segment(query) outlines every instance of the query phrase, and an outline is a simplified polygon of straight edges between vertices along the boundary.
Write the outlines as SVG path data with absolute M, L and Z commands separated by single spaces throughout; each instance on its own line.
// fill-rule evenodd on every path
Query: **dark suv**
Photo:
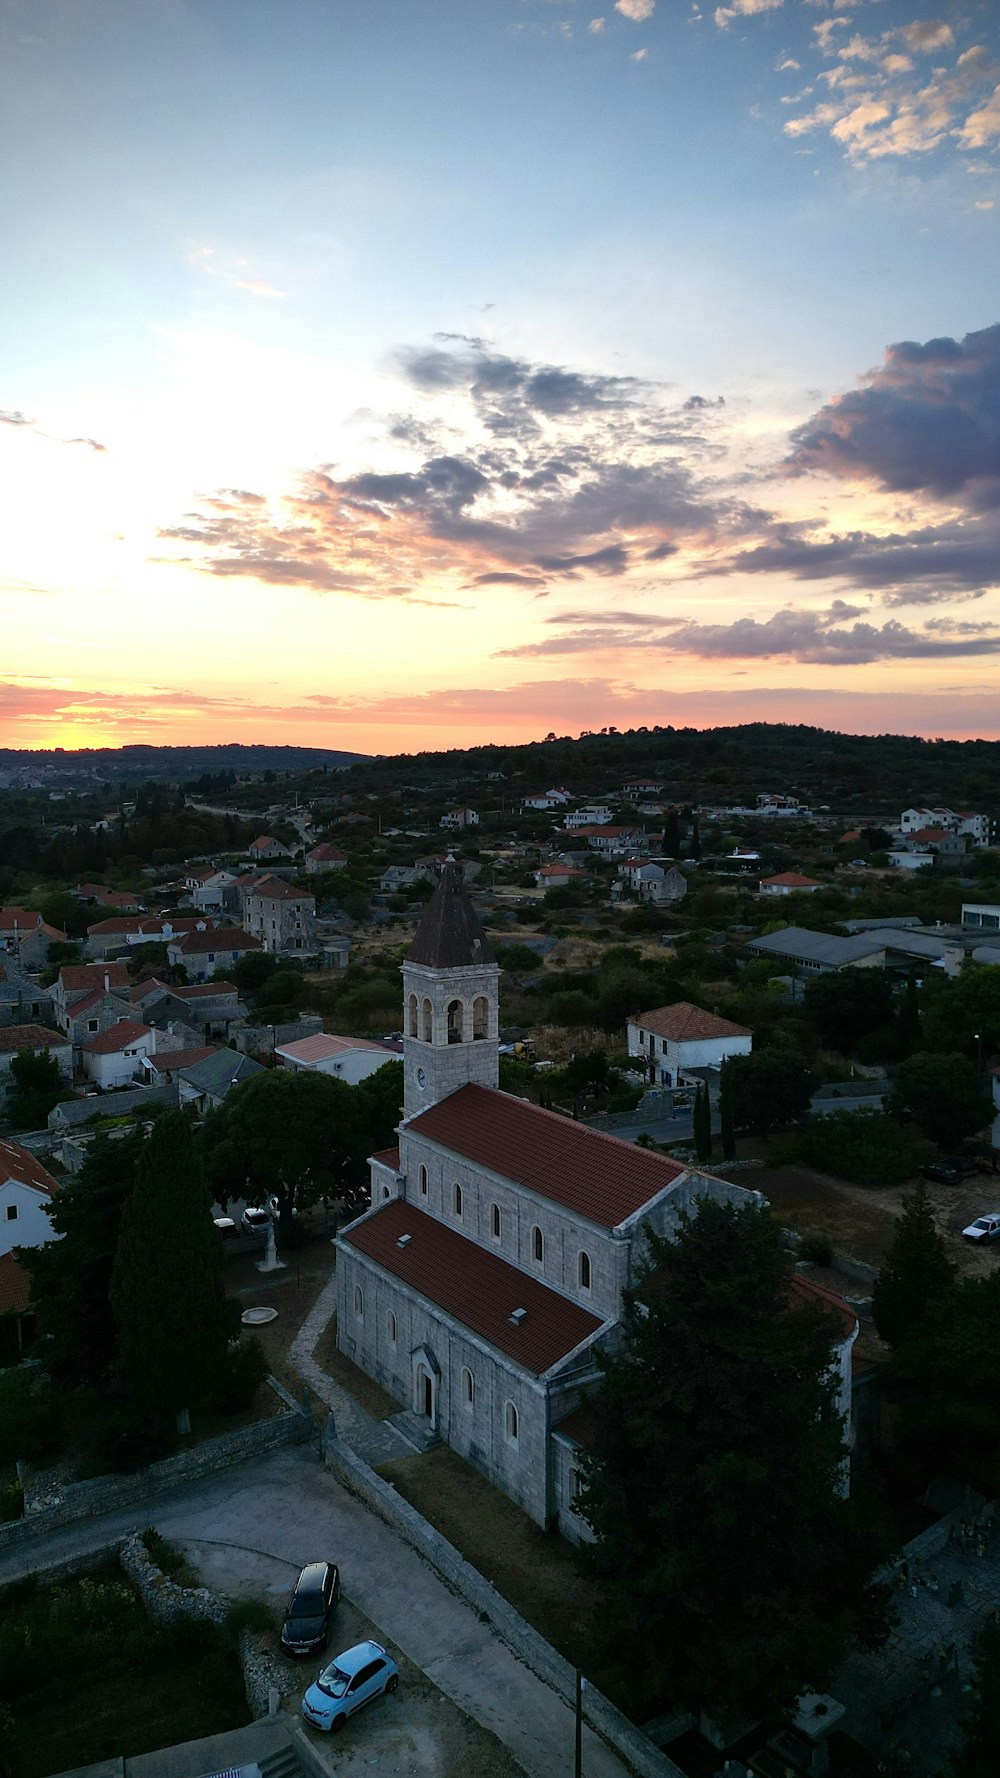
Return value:
M 295 1584 L 283 1621 L 280 1638 L 282 1647 L 291 1654 L 306 1656 L 327 1643 L 330 1615 L 340 1599 L 340 1577 L 337 1565 L 317 1561 L 303 1568 Z

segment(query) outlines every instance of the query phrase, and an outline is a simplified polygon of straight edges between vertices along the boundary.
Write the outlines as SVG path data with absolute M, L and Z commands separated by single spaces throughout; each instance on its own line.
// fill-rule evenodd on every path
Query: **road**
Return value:
M 514 1655 L 472 1607 L 453 1593 L 420 1556 L 325 1471 L 311 1446 L 294 1448 L 180 1489 L 151 1504 L 69 1526 L 0 1559 L 0 1581 L 100 1546 L 153 1522 L 165 1537 L 188 1547 L 207 1584 L 235 1594 L 273 1594 L 306 1561 L 328 1558 L 342 1565 L 344 1593 L 457 1706 L 498 1738 L 531 1778 L 549 1778 L 572 1769 L 575 1724 L 571 1707 Z M 588 1778 L 629 1778 L 627 1768 L 599 1737 L 584 1729 L 584 1770 Z

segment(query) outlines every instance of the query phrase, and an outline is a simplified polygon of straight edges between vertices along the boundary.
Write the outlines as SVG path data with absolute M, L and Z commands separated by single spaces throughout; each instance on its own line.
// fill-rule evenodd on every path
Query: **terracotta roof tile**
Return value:
M 858 1325 L 858 1316 L 842 1296 L 804 1274 L 795 1272 L 789 1284 L 789 1297 L 794 1305 L 819 1304 L 828 1314 L 831 1324 L 838 1329 L 840 1340 L 849 1338 Z
M 403 1200 L 394 1200 L 347 1232 L 342 1239 L 535 1375 L 540 1375 L 599 1330 L 601 1319 Z M 527 1312 L 517 1324 L 510 1317 L 521 1308 Z M 402 1247 L 400 1237 L 411 1237 Z
M 399 1171 L 400 1161 L 400 1151 L 398 1146 L 378 1151 L 371 1156 L 372 1160 L 395 1171 Z
M 36 1024 L 26 1024 L 0 1028 L 0 1053 L 8 1053 L 22 1049 L 36 1050 L 66 1045 L 68 1040 L 63 1034 Z
M 0 1315 L 8 1313 L 20 1314 L 28 1310 L 30 1299 L 30 1280 L 27 1272 L 13 1252 L 0 1256 Z
M 690 1003 L 680 1002 L 637 1014 L 630 1022 L 653 1034 L 676 1042 L 695 1041 L 733 1036 L 751 1036 L 748 1029 Z
M 197 1065 L 217 1053 L 219 1046 L 208 1045 L 173 1051 L 163 1051 L 146 1058 L 147 1064 L 157 1073 L 166 1073 Z M 234 1051 L 234 1060 L 238 1058 Z
M 589 1403 L 584 1403 L 569 1414 L 554 1427 L 555 1433 L 565 1435 L 578 1445 L 587 1448 L 594 1442 L 599 1424 L 597 1412 Z
M 0 931 L 11 932 L 15 930 L 22 931 L 36 931 L 42 924 L 41 914 L 35 910 L 30 910 L 20 907 L 2 907 L 0 911 Z
M 382 1053 L 387 1061 L 395 1059 L 398 1053 L 385 1044 L 370 1040 L 333 1035 L 321 1032 L 276 1047 L 276 1054 L 289 1056 L 294 1060 L 305 1063 L 316 1062 L 335 1056 L 341 1056 L 355 1051 L 376 1052 Z
M 618 1226 L 680 1178 L 686 1170 L 677 1162 L 498 1091 L 469 1084 L 413 1119 L 406 1129 L 608 1229 Z
M 96 1055 L 117 1053 L 140 1039 L 150 1035 L 150 1027 L 131 1019 L 122 1019 L 107 1030 L 92 1037 L 82 1045 L 84 1053 Z
M 13 1180 L 52 1196 L 58 1189 L 58 1183 L 33 1154 L 17 1143 L 0 1138 L 0 1181 Z
M 261 949 L 261 940 L 237 927 L 206 931 L 196 931 L 184 932 L 168 941 L 172 948 L 179 950 L 184 955 L 249 951 Z
M 129 986 L 128 966 L 122 962 L 95 962 L 90 964 L 65 965 L 60 969 L 59 979 L 64 991 L 81 992 L 105 988 L 107 977 L 107 986 L 113 989 Z
M 784 872 L 761 880 L 761 886 L 778 886 L 790 888 L 815 888 L 823 886 L 817 879 L 812 879 L 800 873 L 792 872 Z

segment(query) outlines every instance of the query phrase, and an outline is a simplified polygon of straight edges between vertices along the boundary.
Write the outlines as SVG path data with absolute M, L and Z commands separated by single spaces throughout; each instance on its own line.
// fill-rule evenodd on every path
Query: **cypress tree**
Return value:
M 211 1201 L 186 1115 L 178 1110 L 159 1119 L 139 1163 L 135 1188 L 124 1209 L 111 1283 L 111 1303 L 117 1337 L 117 1374 L 131 1400 L 151 1414 L 176 1414 L 179 1430 L 186 1430 L 188 1409 L 208 1392 L 220 1375 L 230 1341 L 238 1326 L 238 1306 L 228 1303 L 224 1292 L 221 1247 L 210 1216 Z
M 890 1248 L 876 1279 L 873 1292 L 873 1313 L 879 1335 L 894 1347 L 902 1344 L 929 1310 L 942 1301 L 952 1286 L 952 1272 L 924 1185 L 920 1182 L 906 1199 Z
M 676 807 L 671 807 L 665 816 L 663 841 L 665 854 L 672 858 L 676 858 L 680 850 L 680 832 L 678 811 Z
M 693 1116 L 693 1130 L 697 1159 L 702 1163 L 710 1158 L 712 1149 L 711 1130 L 711 1115 L 707 1083 L 699 1082 L 696 1092 Z
M 731 1161 L 736 1158 L 736 1144 L 732 1082 L 728 1063 L 723 1063 L 720 1076 L 720 1093 L 719 1104 L 723 1155 L 726 1161 Z
M 700 861 L 702 853 L 698 820 L 697 815 L 694 815 L 692 825 L 689 856 L 696 861 Z

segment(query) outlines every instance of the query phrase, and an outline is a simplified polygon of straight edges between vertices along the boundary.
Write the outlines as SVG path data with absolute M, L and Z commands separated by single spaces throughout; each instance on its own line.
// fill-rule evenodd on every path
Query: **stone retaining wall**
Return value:
M 149 1501 L 178 1486 L 272 1452 L 285 1446 L 307 1442 L 315 1431 L 312 1415 L 298 1409 L 223 1435 L 129 1475 L 109 1475 L 67 1485 L 58 1499 L 23 1518 L 0 1526 L 0 1556 L 42 1537 L 67 1524 Z
M 490 1622 L 511 1651 L 570 1705 L 575 1701 L 575 1670 L 456 1549 L 348 1446 L 340 1441 L 331 1427 L 332 1415 L 323 1438 L 324 1463 L 346 1489 L 364 1502 L 431 1565 L 446 1583 Z M 641 1778 L 684 1778 L 679 1768 L 594 1687 L 588 1684 L 583 1694 L 584 1719 Z

